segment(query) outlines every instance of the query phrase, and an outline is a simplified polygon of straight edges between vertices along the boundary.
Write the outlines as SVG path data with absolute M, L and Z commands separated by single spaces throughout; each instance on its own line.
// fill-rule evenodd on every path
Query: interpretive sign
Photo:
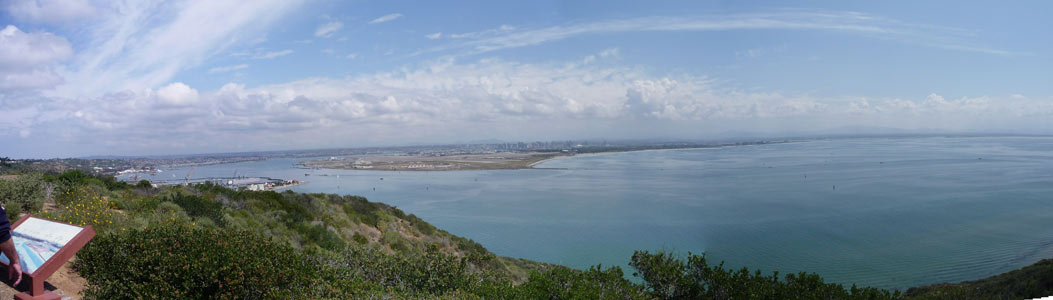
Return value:
M 18 253 L 23 272 L 29 277 L 30 294 L 22 293 L 15 295 L 19 299 L 59 299 L 58 295 L 45 290 L 43 286 L 44 281 L 87 243 L 96 234 L 91 226 L 81 227 L 34 217 L 27 215 L 12 224 L 12 240 Z M 0 253 L 0 260 L 6 265 L 10 264 L 9 258 Z

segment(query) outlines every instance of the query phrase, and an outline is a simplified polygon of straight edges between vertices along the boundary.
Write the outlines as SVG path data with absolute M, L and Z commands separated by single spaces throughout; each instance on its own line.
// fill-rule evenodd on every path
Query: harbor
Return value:
M 307 182 L 295 179 L 290 180 L 266 177 L 208 177 L 206 178 L 186 178 L 178 180 L 165 180 L 149 181 L 155 187 L 181 185 L 204 184 L 209 183 L 237 190 L 262 191 L 276 191 L 301 185 Z M 130 183 L 135 183 L 139 181 L 135 176 L 127 178 L 136 180 L 126 180 Z

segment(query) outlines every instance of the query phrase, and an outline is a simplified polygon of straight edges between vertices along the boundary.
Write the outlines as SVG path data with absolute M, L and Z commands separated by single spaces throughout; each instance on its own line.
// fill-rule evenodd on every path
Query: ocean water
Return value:
M 680 253 L 706 253 L 711 260 L 779 273 L 813 271 L 833 282 L 900 289 L 923 284 L 972 280 L 1011 270 L 1053 256 L 1053 138 L 1009 137 L 967 138 L 928 138 L 824 139 L 795 143 L 715 148 L 612 153 L 551 160 L 537 166 L 545 169 L 482 171 L 408 172 L 297 169 L 298 158 L 197 167 L 193 177 L 242 175 L 307 180 L 294 191 L 364 195 L 369 199 L 394 205 L 452 233 L 474 239 L 498 255 L 524 258 L 582 268 L 597 264 L 621 266 L 630 274 L 627 264 L 634 250 L 665 250 Z M 173 169 L 155 176 L 161 179 L 183 178 L 187 169 Z

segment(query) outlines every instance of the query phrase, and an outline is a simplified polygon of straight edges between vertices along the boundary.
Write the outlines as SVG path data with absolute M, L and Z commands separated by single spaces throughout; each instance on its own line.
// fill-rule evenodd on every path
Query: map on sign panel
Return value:
M 12 231 L 12 239 L 19 255 L 23 271 L 32 274 L 79 233 L 83 228 L 66 224 L 30 217 Z M 0 254 L 0 262 L 9 263 L 9 259 L 4 255 Z

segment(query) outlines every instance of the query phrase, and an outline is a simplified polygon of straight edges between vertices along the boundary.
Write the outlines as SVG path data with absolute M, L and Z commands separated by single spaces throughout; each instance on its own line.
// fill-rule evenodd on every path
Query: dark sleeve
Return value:
M 11 237 L 11 224 L 6 214 L 6 210 L 0 205 L 0 243 L 7 242 Z

